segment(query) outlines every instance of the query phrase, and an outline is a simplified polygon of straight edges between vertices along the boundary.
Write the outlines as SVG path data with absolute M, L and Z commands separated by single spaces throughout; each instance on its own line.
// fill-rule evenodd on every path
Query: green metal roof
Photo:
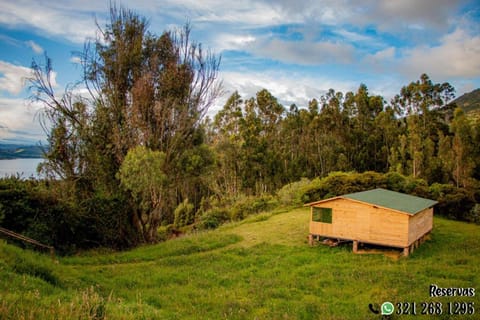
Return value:
M 409 195 L 384 189 L 380 188 L 372 190 L 354 193 L 341 196 L 339 197 L 360 201 L 387 208 L 407 213 L 413 215 L 438 203 L 437 201 Z

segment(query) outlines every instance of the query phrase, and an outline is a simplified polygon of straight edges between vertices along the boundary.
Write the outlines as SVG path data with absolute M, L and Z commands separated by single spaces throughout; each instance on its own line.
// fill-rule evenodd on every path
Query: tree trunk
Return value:
M 144 237 L 147 243 L 156 243 L 158 239 L 157 238 L 157 230 L 160 224 L 161 220 L 161 208 L 157 206 L 150 212 L 147 228 L 144 231 Z

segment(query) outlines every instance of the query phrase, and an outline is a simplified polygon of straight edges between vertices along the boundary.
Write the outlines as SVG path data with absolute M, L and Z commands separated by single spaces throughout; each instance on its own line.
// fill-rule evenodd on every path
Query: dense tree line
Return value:
M 450 103 L 454 96 L 454 88 L 448 83 L 437 84 L 432 82 L 424 73 L 420 79 L 406 86 L 388 103 L 380 96 L 372 96 L 365 85 L 360 85 L 357 91 L 344 93 L 331 89 L 318 100 L 313 98 L 306 109 L 291 105 L 287 110 L 266 90 L 259 91 L 255 97 L 244 101 L 236 91 L 232 94 L 221 111 L 216 116 L 210 127 L 209 141 L 216 155 L 216 183 L 220 192 L 256 194 L 278 190 L 284 184 L 304 178 L 324 177 L 333 171 L 356 171 L 397 172 L 401 174 L 424 179 L 429 183 L 450 183 L 460 187 L 478 187 L 480 163 L 480 126 L 465 115 L 461 109 L 455 109 L 455 105 Z
M 88 98 L 76 96 L 73 87 L 60 96 L 52 90 L 52 63 L 47 57 L 45 65 L 33 64 L 34 76 L 31 80 L 34 99 L 44 104 L 43 122 L 48 135 L 48 147 L 45 152 L 46 159 L 40 168 L 50 178 L 42 182 L 21 182 L 17 178 L 0 182 L 0 224 L 27 233 L 50 244 L 66 248 L 104 246 L 121 248 L 158 240 L 159 230 L 162 235 L 189 226 L 212 228 L 225 221 L 242 219 L 246 215 L 270 208 L 283 201 L 287 186 L 299 181 L 295 186 L 305 191 L 302 196 L 322 197 L 339 192 L 382 186 L 440 199 L 451 206 L 443 211 L 456 218 L 467 219 L 461 214 L 470 210 L 478 200 L 480 172 L 480 126 L 451 104 L 455 91 L 449 83 L 434 83 L 426 74 L 402 88 L 390 103 L 381 96 L 370 94 L 366 85 L 361 84 L 356 92 L 339 93 L 332 89 L 303 108 L 292 105 L 286 108 L 267 90 L 261 90 L 253 97 L 244 99 L 235 91 L 212 120 L 204 116 L 221 90 L 217 79 L 220 58 L 203 50 L 201 45 L 190 39 L 190 28 L 165 32 L 160 36 L 148 33 L 146 20 L 132 11 L 112 6 L 109 24 L 98 31 L 98 38 L 86 43 L 80 56 L 83 68 L 82 82 L 91 94 Z M 331 172 L 359 172 L 340 177 Z

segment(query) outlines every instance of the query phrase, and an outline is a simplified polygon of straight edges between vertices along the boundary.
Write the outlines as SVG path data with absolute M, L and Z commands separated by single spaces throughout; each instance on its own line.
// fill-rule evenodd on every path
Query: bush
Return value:
M 430 197 L 439 202 L 435 208 L 435 212 L 438 214 L 446 217 L 452 219 L 467 221 L 474 219 L 471 215 L 471 211 L 475 204 L 473 197 L 466 189 L 456 187 L 452 185 L 434 183 L 429 187 Z
M 480 224 L 480 204 L 476 203 L 472 208 L 466 217 L 467 221 L 472 222 L 478 224 Z
M 386 184 L 387 185 L 387 189 L 398 192 L 403 192 L 406 181 L 406 177 L 401 174 L 397 172 L 389 172 L 384 175 Z
M 178 205 L 174 212 L 174 224 L 177 228 L 185 226 L 193 223 L 194 221 L 194 205 L 189 202 L 187 198 L 183 202 Z
M 475 195 L 465 189 L 456 187 L 449 184 L 441 184 L 435 183 L 429 186 L 425 180 L 417 178 L 407 177 L 395 172 L 391 172 L 384 174 L 373 172 L 356 173 L 332 172 L 326 178 L 309 180 L 305 179 L 287 185 L 280 189 L 277 196 L 281 204 L 286 205 L 300 205 L 307 202 L 311 202 L 345 194 L 379 188 L 384 188 L 395 191 L 427 198 L 433 199 L 439 202 L 435 209 L 435 213 L 452 219 L 475 222 L 480 220 L 480 215 L 478 206 L 475 207 Z
M 197 225 L 199 229 L 214 229 L 221 225 L 221 224 L 226 222 L 230 220 L 229 215 L 226 209 L 218 208 L 212 208 L 203 213 L 200 217 L 198 225 Z
M 2 206 L 1 211 L 4 216 L 0 226 L 34 239 L 44 244 L 54 246 L 57 252 L 61 254 L 71 253 L 78 249 L 86 249 L 101 246 L 120 249 L 135 246 L 138 242 L 137 234 L 130 221 L 131 208 L 126 200 L 116 197 L 105 197 L 94 195 L 78 204 L 63 198 L 56 193 L 62 187 L 56 182 L 45 183 L 33 180 L 22 180 L 15 178 L 0 179 L 0 202 Z M 18 243 L 22 246 L 26 244 Z
M 310 185 L 304 189 L 304 195 L 297 195 L 296 199 L 301 198 L 303 203 L 320 200 L 340 195 L 352 193 L 377 188 L 388 188 L 388 182 L 386 177 L 379 173 L 369 171 L 363 173 L 349 172 L 351 173 L 341 172 L 332 172 L 327 177 L 320 179 L 315 179 L 311 181 Z
M 170 225 L 164 225 L 160 226 L 157 230 L 157 240 L 160 241 L 165 241 L 174 237 L 182 233 L 172 224 L 168 224 Z
M 417 178 L 407 177 L 405 180 L 402 192 L 407 194 L 414 195 L 427 198 L 430 196 L 429 191 L 428 183 L 425 180 Z
M 3 220 L 5 216 L 4 209 L 3 205 L 0 202 L 0 225 L 1 225 Z
M 255 197 L 253 196 L 242 196 L 236 199 L 230 209 L 230 217 L 233 221 L 237 220 L 241 220 L 252 214 L 260 213 L 260 212 L 269 210 L 277 206 L 278 204 L 277 200 L 271 196 L 266 195 L 264 196 Z
M 297 206 L 301 205 L 306 202 L 305 195 L 307 192 L 313 188 L 314 184 L 311 180 L 304 178 L 303 177 L 300 181 L 294 182 L 286 185 L 281 188 L 277 193 L 277 197 L 279 201 L 282 205 L 293 205 Z
M 1 225 L 5 228 L 32 238 L 47 245 L 61 246 L 63 244 L 56 241 L 56 233 L 54 228 L 60 229 L 71 230 L 71 221 L 66 221 L 65 216 L 69 216 L 71 211 L 69 207 L 59 202 L 53 195 L 46 192 L 45 188 L 39 181 L 27 181 L 14 178 L 0 179 L 0 200 L 4 217 Z M 72 238 L 72 234 L 68 234 L 67 239 Z
M 77 209 L 77 213 L 72 213 L 72 219 L 76 214 L 77 224 L 74 230 L 78 238 L 74 244 L 82 248 L 90 248 L 102 246 L 117 249 L 124 249 L 132 247 L 139 243 L 138 234 L 130 222 L 130 214 L 133 210 L 126 199 L 119 197 L 107 197 L 95 195 L 90 198 L 83 201 Z

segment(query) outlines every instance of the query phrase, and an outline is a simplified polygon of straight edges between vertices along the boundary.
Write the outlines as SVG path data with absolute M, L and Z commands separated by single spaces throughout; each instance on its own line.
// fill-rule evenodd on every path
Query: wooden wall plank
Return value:
M 372 205 L 362 203 L 342 198 L 336 198 L 331 201 L 321 203 L 314 206 L 328 208 L 332 208 L 332 224 L 315 223 L 311 222 L 310 229 L 311 233 L 329 237 L 356 240 L 363 242 L 375 243 L 389 246 L 404 247 L 409 245 L 409 219 L 410 215 L 388 210 L 384 208 L 378 208 Z

